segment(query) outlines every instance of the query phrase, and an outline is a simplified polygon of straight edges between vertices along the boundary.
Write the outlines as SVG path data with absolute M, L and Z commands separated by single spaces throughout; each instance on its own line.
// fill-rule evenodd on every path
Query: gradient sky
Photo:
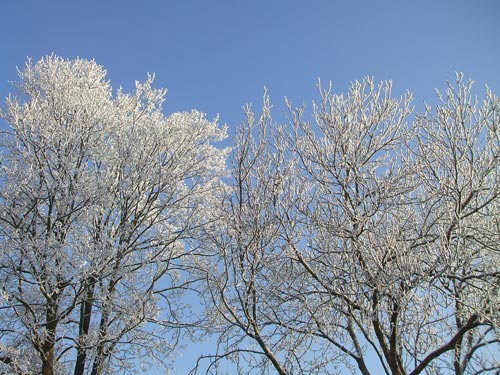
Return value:
M 496 94 L 500 96 L 500 0 L 412 0 L 343 1 L 311 0 L 224 0 L 218 1 L 186 0 L 142 1 L 120 0 L 0 0 L 0 99 L 13 90 L 8 82 L 16 79 L 16 66 L 22 67 L 29 56 L 35 61 L 51 52 L 66 58 L 84 57 L 95 60 L 106 68 L 113 87 L 123 86 L 127 90 L 132 89 L 135 80 L 145 80 L 147 72 L 156 73 L 155 87 L 168 87 L 165 113 L 199 108 L 211 118 L 219 114 L 221 123 L 227 123 L 231 129 L 243 119 L 242 105 L 251 101 L 257 108 L 261 99 L 264 85 L 268 87 L 278 121 L 283 107 L 283 97 L 287 96 L 297 106 L 319 98 L 315 87 L 319 76 L 323 82 L 332 81 L 335 92 L 345 91 L 350 81 L 361 79 L 368 74 L 378 80 L 393 79 L 395 93 L 399 94 L 408 89 L 414 93 L 416 110 L 422 110 L 424 101 L 435 101 L 434 87 L 445 88 L 445 80 L 453 80 L 456 70 L 475 80 L 477 92 L 481 95 L 486 82 Z
M 147 72 L 156 73 L 156 86 L 168 88 L 165 112 L 199 109 L 211 117 L 220 114 L 220 122 L 233 126 L 243 120 L 242 105 L 249 101 L 258 107 L 264 84 L 268 89 L 278 117 L 282 109 L 283 97 L 287 95 L 297 106 L 317 98 L 316 83 L 319 76 L 323 82 L 333 81 L 334 91 L 345 91 L 350 81 L 362 79 L 366 75 L 372 75 L 377 80 L 393 79 L 396 94 L 408 90 L 414 92 L 416 109 L 421 109 L 423 100 L 434 100 L 434 87 L 444 88 L 446 79 L 453 80 L 455 70 L 476 81 L 480 94 L 486 82 L 500 96 L 500 1 L 496 0 L 331 1 L 323 0 L 225 0 L 221 1 L 183 0 L 148 1 L 114 0 L 0 0 L 0 33 L 2 40 L 0 51 L 0 99 L 13 90 L 7 82 L 16 79 L 16 66 L 23 66 L 27 57 L 37 60 L 47 54 L 54 53 L 66 58 L 93 58 L 107 69 L 113 87 L 132 88 L 135 80 L 145 80 Z

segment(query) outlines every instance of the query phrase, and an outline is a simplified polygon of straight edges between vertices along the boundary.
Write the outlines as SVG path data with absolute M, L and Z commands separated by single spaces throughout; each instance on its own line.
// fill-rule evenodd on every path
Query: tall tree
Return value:
M 287 374 L 289 369 L 281 357 L 294 354 L 299 345 L 290 334 L 285 340 L 282 328 L 274 322 L 276 313 L 279 309 L 279 295 L 289 282 L 288 260 L 280 246 L 284 244 L 281 233 L 283 227 L 277 214 L 284 189 L 283 184 L 288 184 L 287 163 L 282 145 L 268 143 L 269 131 L 278 139 L 282 134 L 278 128 L 273 128 L 269 113 L 269 102 L 266 94 L 262 117 L 256 120 L 250 108 L 246 107 L 247 121 L 245 126 L 240 127 L 236 135 L 236 147 L 231 157 L 232 175 L 224 204 L 220 206 L 219 219 L 207 232 L 202 244 L 211 260 L 205 267 L 206 291 L 203 295 L 210 310 L 208 314 L 210 330 L 218 337 L 217 352 L 204 358 L 210 360 L 209 373 L 217 372 L 218 365 L 224 358 L 233 358 L 239 374 L 267 369 L 270 365 L 280 374 Z M 246 345 L 245 338 L 250 338 L 250 345 Z
M 58 373 L 89 374 L 95 375 L 127 371 L 155 360 L 167 365 L 167 358 L 177 343 L 180 327 L 189 323 L 181 318 L 185 307 L 180 297 L 193 280 L 186 270 L 192 250 L 186 243 L 210 217 L 209 211 L 218 194 L 219 178 L 225 167 L 225 151 L 214 148 L 213 143 L 225 138 L 225 130 L 196 111 L 163 116 L 162 107 L 165 91 L 152 88 L 153 76 L 136 85 L 136 91 L 128 95 L 120 90 L 114 95 L 101 66 L 83 59 L 67 60 L 50 55 L 35 64 L 27 63 L 16 84 L 17 96 L 8 97 L 2 117 L 10 127 L 2 136 L 0 215 L 0 367 L 4 373 L 53 375 Z
M 264 373 L 276 371 L 281 374 L 384 373 L 393 375 L 498 373 L 500 283 L 499 214 L 500 152 L 499 131 L 500 99 L 487 90 L 481 105 L 471 94 L 472 84 L 458 74 L 456 84 L 449 84 L 444 93 L 438 93 L 439 104 L 411 120 L 411 94 L 393 99 L 391 82 L 375 84 L 371 78 L 352 83 L 348 95 L 320 89 L 321 101 L 312 107 L 312 121 L 305 119 L 305 108 L 295 109 L 288 103 L 288 127 L 273 126 L 269 116 L 270 105 L 266 96 L 261 117 L 256 126 L 252 116 L 242 125 L 233 156 L 233 188 L 227 196 L 222 224 L 204 244 L 214 252 L 214 263 L 207 274 L 207 305 L 218 325 L 220 348 L 216 354 L 207 358 L 213 363 L 208 372 L 217 373 L 216 364 L 224 357 L 239 363 L 246 359 L 241 369 L 250 372 L 257 366 Z

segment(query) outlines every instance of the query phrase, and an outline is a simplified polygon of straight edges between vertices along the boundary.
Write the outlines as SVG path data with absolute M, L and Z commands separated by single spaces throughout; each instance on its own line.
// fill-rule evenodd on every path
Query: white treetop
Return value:
M 112 92 L 103 68 L 82 58 L 69 61 L 51 55 L 20 70 L 15 95 L 8 98 L 1 116 L 10 127 L 1 137 L 0 250 L 0 372 L 11 374 L 55 374 L 94 375 L 146 371 L 154 361 L 167 366 L 183 332 L 209 334 L 218 341 L 212 353 L 201 356 L 191 372 L 224 373 L 222 362 L 229 359 L 238 373 L 404 375 L 433 374 L 498 374 L 500 342 L 500 100 L 488 88 L 481 103 L 472 94 L 473 85 L 460 75 L 441 92 L 436 107 L 426 105 L 424 113 L 414 114 L 410 92 L 395 99 L 391 82 L 375 83 L 372 77 L 353 82 L 345 95 L 319 85 L 320 100 L 312 105 L 309 119 L 305 107 L 295 108 L 287 100 L 287 124 L 279 125 L 271 119 L 271 105 L 266 91 L 259 118 L 245 106 L 246 120 L 237 130 L 230 158 L 230 176 L 225 176 L 227 151 L 213 145 L 224 138 L 226 130 L 196 111 L 165 116 L 162 107 L 165 91 L 152 88 L 152 75 L 132 93 Z M 190 315 L 186 291 L 200 299 L 188 301 L 204 307 L 205 316 Z
M 220 334 L 217 352 L 199 359 L 210 361 L 209 373 L 217 373 L 217 365 L 224 359 L 233 360 L 240 373 L 319 374 L 346 373 L 406 375 L 429 374 L 469 374 L 498 373 L 500 282 L 500 228 L 499 224 L 500 148 L 499 136 L 500 99 L 487 90 L 482 104 L 471 96 L 472 84 L 458 74 L 457 81 L 439 94 L 440 104 L 411 120 L 411 94 L 396 99 L 391 96 L 391 82 L 376 83 L 370 78 L 352 83 L 347 96 L 320 88 L 321 102 L 312 106 L 312 120 L 306 120 L 304 108 L 295 109 L 288 103 L 288 126 L 278 126 L 271 121 L 269 99 L 265 96 L 262 115 L 257 122 L 248 108 L 248 121 L 240 127 L 233 156 L 233 190 L 227 196 L 220 226 L 204 244 L 214 255 L 214 264 L 207 273 L 207 307 Z
M 29 61 L 16 82 L 17 95 L 8 98 L 2 117 L 11 127 L 2 137 L 0 216 L 1 225 L 0 286 L 0 368 L 10 373 L 75 374 L 99 374 L 130 370 L 142 362 L 145 366 L 152 358 L 166 361 L 176 343 L 184 307 L 180 296 L 192 280 L 185 271 L 191 251 L 186 242 L 210 217 L 209 210 L 217 196 L 219 176 L 224 172 L 226 151 L 215 148 L 212 144 L 225 138 L 225 130 L 196 111 L 164 116 L 161 105 L 166 91 L 152 88 L 153 77 L 149 76 L 145 83 L 137 82 L 135 92 L 128 94 L 119 90 L 114 96 L 104 69 L 93 61 L 79 59 L 68 61 L 51 55 L 34 64 Z

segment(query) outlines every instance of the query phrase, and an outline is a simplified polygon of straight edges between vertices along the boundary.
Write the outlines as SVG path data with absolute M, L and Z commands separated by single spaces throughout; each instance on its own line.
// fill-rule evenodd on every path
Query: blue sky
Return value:
M 98 0 L 1 0 L 0 5 L 0 32 L 3 37 L 0 52 L 0 97 L 5 97 L 12 89 L 7 82 L 16 78 L 15 67 L 23 65 L 27 57 L 37 60 L 44 55 L 52 53 L 69 58 L 80 57 L 93 58 L 107 69 L 113 87 L 123 86 L 130 90 L 135 80 L 144 80 L 147 72 L 156 73 L 156 86 L 169 88 L 164 111 L 171 112 L 197 108 L 212 117 L 219 113 L 221 122 L 233 126 L 244 118 L 240 108 L 247 102 L 259 104 L 264 84 L 268 88 L 278 116 L 281 112 L 283 97 L 288 96 L 294 104 L 310 103 L 317 95 L 315 85 L 319 76 L 323 82 L 332 81 L 336 91 L 344 91 L 350 81 L 372 74 L 376 80 L 393 79 L 396 93 L 408 89 L 415 93 L 415 105 L 420 108 L 423 100 L 433 100 L 433 87 L 444 87 L 446 79 L 454 79 L 454 71 L 462 71 L 477 82 L 478 88 L 487 82 L 496 94 L 500 94 L 500 2 L 496 0 L 459 0 L 451 1 L 429 0 L 410 1 L 380 0 L 376 1 L 278 0 L 229 1 L 175 0 L 156 1 Z
M 185 0 L 143 1 L 113 0 L 0 0 L 0 33 L 2 40 L 0 51 L 0 97 L 4 98 L 12 89 L 8 82 L 16 79 L 16 66 L 23 66 L 28 56 L 35 60 L 52 53 L 67 58 L 93 58 L 106 68 L 113 87 L 132 88 L 135 80 L 145 80 L 147 72 L 156 73 L 156 86 L 169 88 L 165 105 L 166 113 L 196 108 L 206 113 L 210 119 L 220 113 L 220 123 L 227 123 L 231 129 L 244 118 L 241 108 L 247 101 L 259 106 L 264 84 L 268 87 L 278 120 L 285 95 L 297 106 L 318 98 L 315 86 L 319 76 L 323 82 L 333 81 L 334 91 L 345 91 L 350 81 L 362 79 L 366 75 L 373 75 L 376 80 L 393 79 L 396 94 L 408 89 L 413 92 L 417 110 L 422 110 L 422 101 L 434 101 L 434 87 L 444 88 L 446 79 L 453 80 L 455 71 L 463 71 L 466 77 L 475 79 L 479 94 L 485 82 L 500 96 L 500 0 L 412 0 L 343 1 L 311 0 L 223 0 L 219 1 Z

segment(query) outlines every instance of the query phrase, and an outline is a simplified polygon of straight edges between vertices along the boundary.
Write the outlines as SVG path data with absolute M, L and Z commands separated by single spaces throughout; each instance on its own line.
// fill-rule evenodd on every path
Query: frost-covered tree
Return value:
M 220 207 L 219 220 L 209 227 L 202 244 L 211 260 L 205 267 L 206 290 L 204 296 L 209 309 L 208 315 L 210 331 L 218 338 L 217 351 L 203 358 L 209 360 L 208 373 L 217 373 L 218 366 L 222 359 L 232 358 L 236 365 L 235 372 L 242 374 L 273 368 L 280 374 L 288 374 L 288 368 L 281 357 L 299 350 L 300 343 L 296 343 L 294 335 L 285 335 L 280 326 L 273 323 L 273 314 L 279 311 L 279 293 L 285 289 L 291 275 L 288 271 L 288 258 L 280 246 L 285 244 L 282 237 L 283 226 L 278 215 L 283 193 L 290 182 L 283 146 L 269 143 L 267 137 L 270 131 L 276 139 L 283 135 L 278 128 L 272 128 L 272 122 L 269 116 L 269 101 L 265 95 L 265 106 L 261 118 L 256 120 L 250 108 L 246 107 L 247 122 L 245 126 L 240 127 L 236 135 L 236 147 L 231 157 L 232 175 L 225 201 Z M 245 337 L 250 338 L 250 346 L 246 344 Z
M 347 95 L 320 89 L 321 101 L 312 107 L 312 120 L 305 119 L 305 108 L 295 109 L 288 103 L 288 127 L 274 126 L 269 115 L 270 105 L 266 96 L 261 118 L 256 122 L 248 109 L 249 119 L 239 130 L 233 155 L 232 190 L 227 193 L 220 224 L 208 233 L 204 245 L 213 255 L 213 263 L 206 274 L 206 302 L 219 337 L 218 352 L 200 359 L 210 361 L 209 373 L 216 373 L 221 359 L 230 359 L 240 367 L 238 371 L 287 374 L 321 374 L 346 373 L 406 375 L 429 374 L 499 374 L 500 239 L 499 212 L 500 160 L 500 99 L 487 90 L 482 104 L 471 95 L 472 84 L 458 74 L 456 84 L 449 84 L 444 93 L 438 92 L 439 104 L 412 119 L 411 94 L 394 99 L 390 82 L 375 84 L 370 77 L 352 84 Z
M 219 178 L 225 167 L 225 151 L 215 148 L 213 143 L 225 138 L 225 130 L 196 111 L 165 116 L 161 109 L 165 91 L 152 88 L 152 77 L 136 85 L 135 91 L 129 94 L 118 90 L 115 95 L 105 77 L 106 71 L 94 62 L 82 59 L 70 60 L 49 56 L 34 64 L 28 61 L 15 84 L 16 94 L 8 98 L 1 116 L 9 127 L 1 134 L 0 253 L 0 372 L 14 374 L 100 374 L 121 373 L 156 362 L 168 365 L 168 357 L 178 341 L 180 327 L 189 324 L 181 296 L 193 280 L 187 269 L 193 248 L 188 245 L 189 239 L 211 218 L 210 211 L 218 196 Z

